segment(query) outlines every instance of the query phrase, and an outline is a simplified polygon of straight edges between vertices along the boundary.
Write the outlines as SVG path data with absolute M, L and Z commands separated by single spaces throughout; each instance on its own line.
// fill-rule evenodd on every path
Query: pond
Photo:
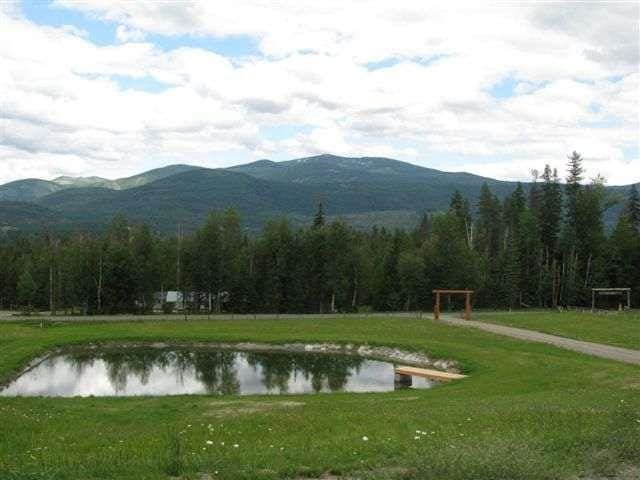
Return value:
M 43 396 L 62 397 L 85 396 L 151 396 L 193 394 L 223 395 L 285 394 L 336 392 L 384 392 L 402 388 L 430 388 L 438 383 L 423 378 L 412 377 L 412 385 L 407 387 L 406 378 L 402 385 L 394 381 L 394 364 L 353 355 L 292 352 L 258 352 L 200 349 L 174 349 L 129 348 L 118 350 L 97 350 L 79 351 L 49 356 L 14 380 L 0 392 L 0 396 Z

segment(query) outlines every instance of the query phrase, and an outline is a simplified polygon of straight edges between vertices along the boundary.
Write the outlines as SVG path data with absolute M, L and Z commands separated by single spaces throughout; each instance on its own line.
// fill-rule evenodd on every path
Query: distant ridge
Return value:
M 90 177 L 80 177 L 60 176 L 50 181 L 38 179 L 27 179 L 11 182 L 0 186 L 0 200 L 26 202 L 30 202 L 55 192 L 72 188 L 105 188 L 115 190 L 123 190 L 138 187 L 162 178 L 199 168 L 195 166 L 179 164 L 150 170 L 130 177 L 112 180 L 94 176 Z

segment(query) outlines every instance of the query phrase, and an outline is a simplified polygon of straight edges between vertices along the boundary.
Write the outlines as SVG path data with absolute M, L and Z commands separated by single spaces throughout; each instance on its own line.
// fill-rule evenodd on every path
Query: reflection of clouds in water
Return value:
M 50 357 L 17 379 L 1 392 L 0 396 L 115 396 L 199 394 L 230 394 L 237 393 L 241 395 L 290 393 L 294 394 L 339 391 L 364 392 L 394 391 L 394 367 L 391 363 L 340 356 L 303 354 L 202 351 L 139 351 L 129 350 L 124 353 L 96 353 L 77 355 L 62 355 Z M 413 388 L 430 388 L 435 384 L 426 379 L 413 377 Z

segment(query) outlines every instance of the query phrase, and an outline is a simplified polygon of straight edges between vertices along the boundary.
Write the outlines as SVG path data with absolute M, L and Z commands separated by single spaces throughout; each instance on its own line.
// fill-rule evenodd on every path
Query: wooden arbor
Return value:
M 596 295 L 617 296 L 620 298 L 618 310 L 622 310 L 622 298 L 626 295 L 626 309 L 631 309 L 631 288 L 592 288 L 592 304 L 591 311 L 595 310 L 595 305 Z
M 437 289 L 432 291 L 435 295 L 434 316 L 434 320 L 439 320 L 440 316 L 440 294 L 463 294 L 465 297 L 465 303 L 464 320 L 471 320 L 471 295 L 475 292 L 472 290 L 449 290 Z

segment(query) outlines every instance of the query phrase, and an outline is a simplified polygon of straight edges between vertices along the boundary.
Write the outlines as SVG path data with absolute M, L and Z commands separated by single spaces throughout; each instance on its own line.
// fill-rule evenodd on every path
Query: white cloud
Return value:
M 25 20 L 15 7 L 0 9 L 0 91 L 9 93 L 0 97 L 0 182 L 31 175 L 50 177 L 62 172 L 119 176 L 159 164 L 182 162 L 219 166 L 267 156 L 283 158 L 320 153 L 390 156 L 445 169 L 468 171 L 501 178 L 527 178 L 529 169 L 555 162 L 563 170 L 566 155 L 575 148 L 587 158 L 589 170 L 599 168 L 614 184 L 640 180 L 640 161 L 624 154 L 638 148 L 638 5 L 544 4 L 438 4 L 419 2 L 351 2 L 290 2 L 276 5 L 261 1 L 180 2 L 76 1 L 57 0 L 57 5 L 118 23 L 113 45 L 97 46 L 78 28 L 40 26 Z M 165 51 L 147 40 L 151 35 L 217 37 L 242 34 L 257 40 L 261 55 L 231 58 L 200 48 L 186 47 Z M 306 132 L 270 139 L 260 132 L 280 125 L 306 125 Z M 488 93 L 492 86 L 505 79 L 513 81 L 515 95 L 497 100 Z M 449 165 L 438 155 L 474 158 L 466 164 Z M 392 58 L 390 66 L 369 71 L 366 64 Z M 144 92 L 145 81 L 163 87 Z
M 143 31 L 131 28 L 125 25 L 119 25 L 116 30 L 116 39 L 120 42 L 125 43 L 131 41 L 135 42 L 144 40 L 146 35 Z

